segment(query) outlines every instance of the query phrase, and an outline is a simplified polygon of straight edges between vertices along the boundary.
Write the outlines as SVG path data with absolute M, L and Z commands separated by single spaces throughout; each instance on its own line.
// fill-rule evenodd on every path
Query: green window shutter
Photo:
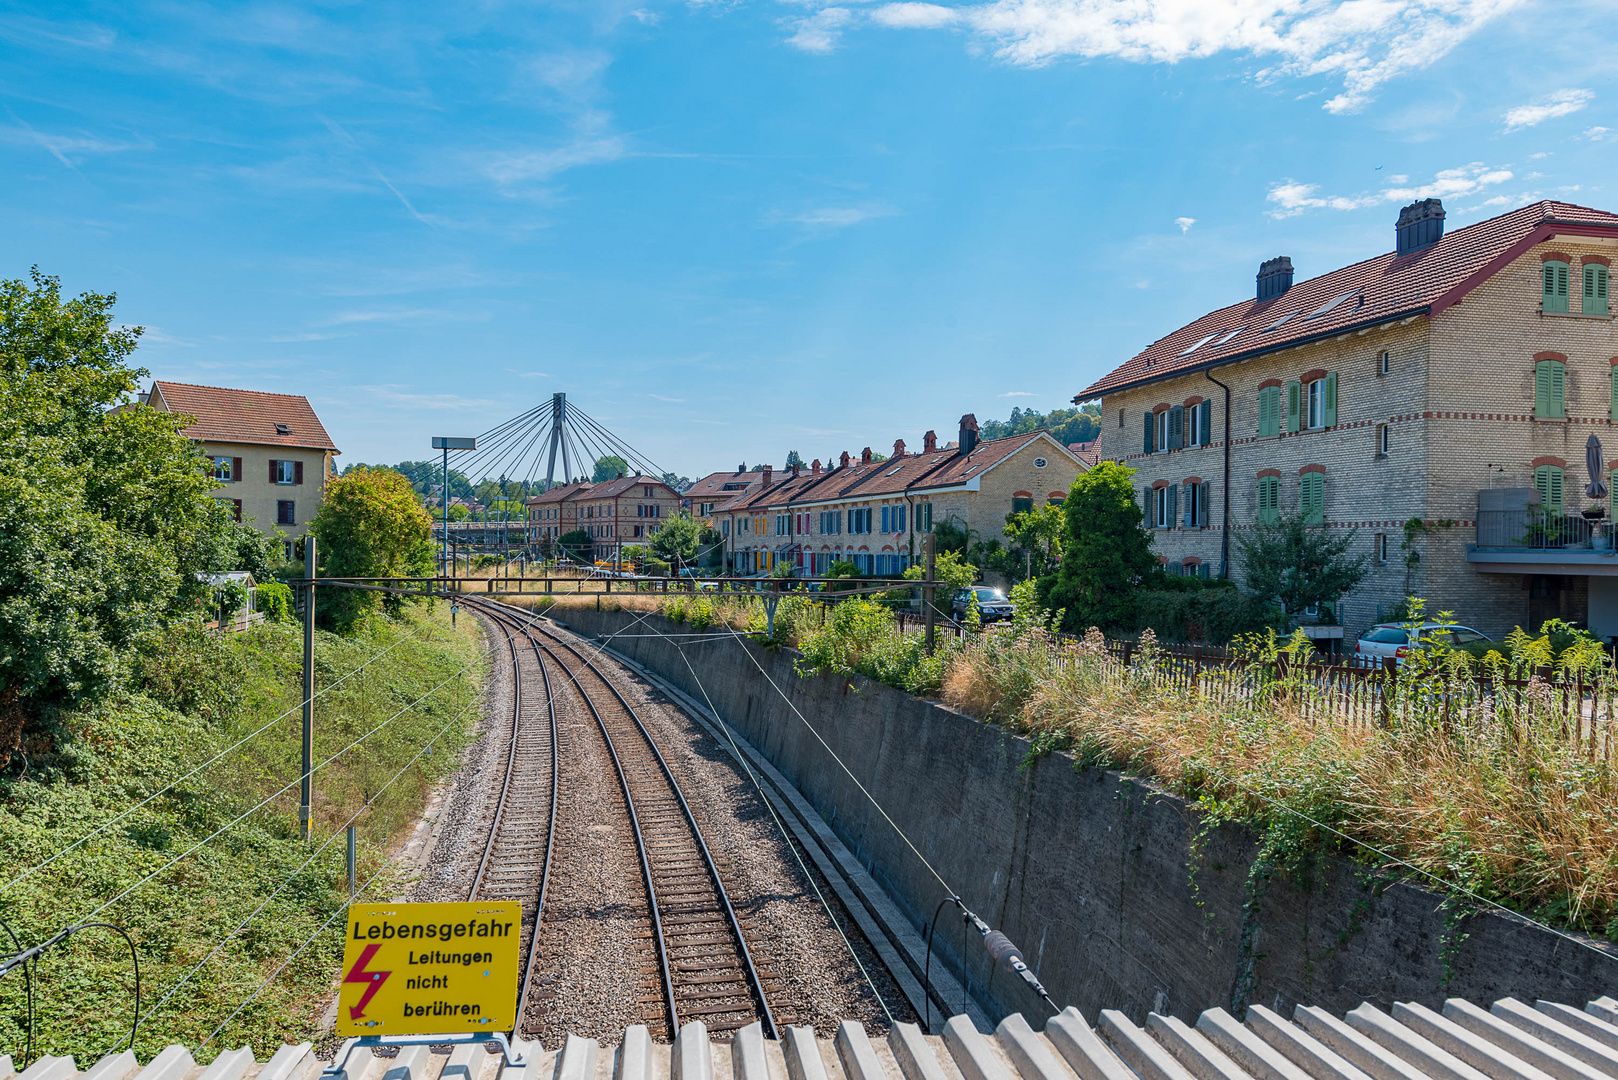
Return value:
M 1164 526 L 1170 528 L 1174 527 L 1178 514 L 1178 486 L 1170 485 L 1165 489 L 1167 493 L 1167 503 Z
M 1144 433 L 1143 452 L 1147 454 L 1154 452 L 1154 422 L 1155 418 L 1153 412 L 1147 411 L 1144 415 Z
M 1568 312 L 1568 287 L 1569 267 L 1567 263 L 1553 260 L 1543 263 L 1542 301 L 1543 310 L 1550 312 Z
M 1308 473 L 1303 476 L 1300 486 L 1300 507 L 1306 524 L 1315 525 L 1322 524 L 1324 519 L 1324 476 L 1319 473 Z
M 1200 421 L 1199 425 L 1201 436 L 1201 445 L 1209 445 L 1211 441 L 1211 400 L 1205 400 L 1198 407 L 1200 411 Z
M 1260 389 L 1259 406 L 1259 437 L 1276 437 L 1279 432 L 1279 403 L 1280 387 L 1271 386 Z
M 1150 529 L 1154 527 L 1153 515 L 1154 489 L 1148 486 L 1142 490 L 1143 518 L 1142 517 L 1143 527 Z
M 1183 406 L 1173 406 L 1169 411 L 1167 448 L 1172 450 L 1184 448 L 1185 411 Z
M 1293 381 L 1287 384 L 1287 423 L 1286 430 L 1290 433 L 1296 433 L 1300 427 L 1301 383 Z
M 1549 417 L 1550 401 L 1550 378 L 1549 369 L 1550 361 L 1542 361 L 1535 364 L 1534 387 L 1534 417 L 1539 418 Z
M 1326 375 L 1324 379 L 1323 396 L 1323 426 L 1328 427 L 1334 427 L 1337 422 L 1336 416 L 1337 410 L 1337 375 L 1334 371 Z
M 1566 416 L 1565 394 L 1566 369 L 1565 364 L 1558 361 L 1549 361 L 1550 367 L 1551 406 L 1552 410 L 1551 415 L 1556 418 L 1562 418 Z
M 1259 523 L 1273 523 L 1277 518 L 1279 499 L 1279 480 L 1273 477 L 1261 477 L 1258 482 L 1258 508 L 1257 519 Z
M 1614 424 L 1618 424 L 1618 366 L 1614 366 L 1611 370 L 1610 378 L 1611 390 L 1610 418 Z
M 1534 469 L 1534 486 L 1541 495 L 1542 503 L 1548 510 L 1559 512 L 1563 507 L 1563 489 L 1564 475 L 1561 467 L 1546 465 Z
M 1586 264 L 1583 268 L 1583 286 L 1582 313 L 1605 315 L 1609 312 L 1608 301 L 1608 268 L 1599 264 Z

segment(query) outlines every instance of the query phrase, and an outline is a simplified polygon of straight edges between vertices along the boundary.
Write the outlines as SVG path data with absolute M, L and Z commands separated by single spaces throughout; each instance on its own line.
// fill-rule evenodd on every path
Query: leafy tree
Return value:
M 1368 570 L 1368 557 L 1347 554 L 1358 531 L 1338 532 L 1306 523 L 1300 511 L 1280 514 L 1273 523 L 1262 523 L 1235 534 L 1246 586 L 1259 597 L 1276 597 L 1288 613 L 1297 614 L 1318 604 L 1332 604 L 1363 581 Z
M 471 513 L 467 506 L 460 504 L 453 504 L 448 509 L 448 517 L 450 521 L 455 522 L 465 521 L 469 518 Z
M 1064 523 L 1061 563 L 1057 571 L 1039 581 L 1047 608 L 1065 608 L 1064 626 L 1075 631 L 1095 626 L 1107 629 L 1127 624 L 1132 617 L 1135 591 L 1157 572 L 1157 561 L 1151 550 L 1151 535 L 1140 527 L 1142 514 L 1130 480 L 1135 470 L 1114 462 L 1103 462 L 1077 477 L 1062 507 Z
M 995 439 L 1047 429 L 1062 444 L 1091 441 L 1098 436 L 1100 423 L 1100 405 L 1096 401 L 1071 409 L 1058 408 L 1045 415 L 1035 410 L 1013 409 L 1007 421 L 988 420 L 980 425 L 980 436 L 984 439 Z
M 434 564 L 434 547 L 431 536 L 432 518 L 417 501 L 407 480 L 396 471 L 363 469 L 349 472 L 332 483 L 309 529 L 318 541 L 322 574 L 339 577 L 403 577 L 431 575 Z M 396 612 L 404 602 L 402 597 L 363 590 L 330 588 L 321 593 L 316 609 L 322 620 L 342 631 L 381 605 Z
M 658 478 L 663 482 L 681 494 L 685 493 L 695 483 L 690 478 L 679 476 L 671 472 L 665 472 Z
M 695 564 L 701 548 L 703 529 L 690 515 L 682 511 L 673 517 L 652 537 L 650 546 L 653 553 L 672 564 L 677 570 Z
M 557 541 L 558 547 L 568 556 L 577 561 L 586 563 L 590 562 L 594 543 L 586 529 L 576 529 L 562 534 Z
M 192 418 L 127 404 L 147 372 L 127 365 L 141 330 L 113 325 L 114 296 L 92 293 L 64 300 L 58 280 L 34 270 L 30 280 L 0 281 L 0 381 L 6 404 L 0 412 L 0 765 L 27 739 L 53 743 L 61 710 L 93 702 L 126 680 L 134 650 L 179 617 L 193 615 L 212 598 L 197 574 L 232 568 L 235 528 L 211 491 L 216 487 L 195 444 L 181 434 Z
M 802 468 L 805 464 L 797 450 L 792 450 L 788 452 L 785 463 L 785 469 L 790 470 L 795 466 Z
M 620 455 L 607 455 L 598 459 L 595 464 L 592 478 L 594 482 L 600 483 L 617 478 L 621 475 L 625 476 L 632 475 L 629 465 Z
M 1047 504 L 1029 511 L 1008 515 L 1004 533 L 1009 541 L 1006 562 L 1011 573 L 1030 578 L 1038 578 L 1054 572 L 1061 562 L 1066 521 L 1061 505 Z

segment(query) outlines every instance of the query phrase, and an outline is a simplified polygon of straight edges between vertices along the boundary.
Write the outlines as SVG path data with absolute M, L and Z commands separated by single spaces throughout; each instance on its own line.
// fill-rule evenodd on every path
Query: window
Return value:
M 291 434 L 288 426 L 283 423 L 274 423 L 275 433 L 279 436 L 288 436 Z
M 1325 316 L 1344 303 L 1359 296 L 1361 291 L 1356 289 L 1344 292 L 1334 297 L 1310 313 L 1309 318 L 1313 319 Z
M 1156 444 L 1154 437 L 1156 424 L 1155 414 L 1147 410 L 1144 414 L 1143 427 L 1143 452 L 1148 455 L 1154 452 Z
M 1534 469 L 1534 486 L 1539 492 L 1543 506 L 1548 510 L 1559 513 L 1563 507 L 1564 472 L 1562 468 L 1554 465 L 1542 465 Z
M 892 531 L 898 533 L 904 533 L 906 526 L 907 506 L 899 505 L 893 508 L 893 527 Z
M 1548 260 L 1543 263 L 1542 272 L 1542 310 L 1546 312 L 1568 312 L 1568 307 L 1569 264 L 1558 260 Z
M 239 524 L 242 520 L 242 500 L 238 499 L 231 500 L 232 506 L 232 519 Z
M 276 484 L 294 484 L 300 482 L 301 462 L 282 460 L 270 460 L 270 482 Z
M 1399 645 L 1408 644 L 1408 634 L 1402 629 L 1394 627 L 1383 627 L 1372 630 L 1364 636 L 1364 640 L 1380 644 L 1392 644 Z
M 1159 488 L 1149 489 L 1149 527 L 1161 529 L 1173 528 L 1178 508 L 1178 487 L 1170 484 Z
M 1376 453 L 1378 457 L 1387 457 L 1389 450 L 1389 436 L 1390 424 L 1381 424 L 1376 427 Z
M 1279 517 L 1280 485 L 1279 478 L 1274 476 L 1259 477 L 1257 488 L 1257 521 L 1262 524 L 1276 523 Z
M 650 498 L 654 497 L 653 486 L 645 486 L 644 491 L 645 497 Z
M 1378 375 L 1385 376 L 1390 373 L 1390 352 L 1385 350 L 1379 354 L 1378 363 Z
M 1267 386 L 1259 390 L 1259 437 L 1277 437 L 1280 429 L 1280 386 Z
M 233 481 L 232 463 L 233 459 L 229 457 L 214 457 L 212 475 L 213 479 L 225 482 Z
M 1046 468 L 1048 464 L 1047 459 L 1040 457 L 1035 458 L 1033 463 L 1035 468 L 1039 468 L 1041 469 Z
M 277 500 L 277 525 L 296 525 L 295 506 L 295 500 Z
M 931 533 L 933 527 L 933 505 L 930 501 L 922 504 L 922 531 Z
M 1186 483 L 1184 487 L 1184 499 L 1185 503 L 1184 524 L 1186 528 L 1201 528 L 1209 525 L 1208 487 L 1207 483 Z
M 1121 431 L 1125 426 L 1124 411 L 1121 407 L 1118 411 L 1118 427 Z
M 721 528 L 722 536 L 727 537 L 730 535 L 730 519 L 724 519 L 721 523 Z
M 1329 373 L 1322 378 L 1307 383 L 1305 405 L 1306 409 L 1305 426 L 1312 429 L 1336 426 L 1336 373 Z
M 1299 311 L 1294 311 L 1282 316 L 1265 328 L 1265 332 L 1275 331 L 1284 325 L 1300 313 Z
M 1535 419 L 1562 419 L 1566 417 L 1566 366 L 1562 361 L 1547 359 L 1535 363 Z
M 1379 533 L 1374 535 L 1374 542 L 1375 560 L 1379 563 L 1387 563 L 1389 548 L 1388 541 L 1388 535 L 1384 533 Z
M 1607 315 L 1609 311 L 1608 300 L 1608 267 L 1595 263 L 1586 263 L 1583 267 L 1582 313 L 1587 314 Z
M 1182 357 L 1187 356 L 1203 345 L 1212 340 L 1218 334 L 1209 334 L 1183 350 L 1177 356 Z
M 1017 497 L 1012 499 L 1012 514 L 1030 513 L 1033 509 L 1033 501 L 1032 497 L 1026 498 Z
M 1325 479 L 1323 474 L 1319 472 L 1304 473 L 1300 478 L 1299 508 L 1305 524 L 1312 525 L 1320 525 L 1324 523 L 1324 509 Z
M 854 534 L 869 534 L 872 530 L 872 511 L 869 507 L 849 511 L 849 533 Z

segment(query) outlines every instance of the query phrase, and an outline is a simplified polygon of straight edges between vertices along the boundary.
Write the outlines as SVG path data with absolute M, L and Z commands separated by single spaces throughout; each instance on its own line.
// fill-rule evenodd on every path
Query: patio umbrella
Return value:
M 1608 485 L 1602 480 L 1603 468 L 1602 444 L 1593 432 L 1586 442 L 1586 464 L 1590 482 L 1585 489 L 1588 497 L 1592 499 L 1600 499 L 1608 495 Z

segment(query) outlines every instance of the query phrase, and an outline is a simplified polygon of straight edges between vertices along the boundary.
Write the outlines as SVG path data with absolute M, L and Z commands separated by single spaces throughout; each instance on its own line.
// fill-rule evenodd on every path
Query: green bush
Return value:
M 936 692 L 940 688 L 947 661 L 952 652 L 942 641 L 933 658 L 926 656 L 922 636 L 899 633 L 892 615 L 882 603 L 851 598 L 837 604 L 824 626 L 802 626 L 798 645 L 803 655 L 794 665 L 801 676 L 823 673 L 846 675 L 857 673 L 913 694 Z M 778 629 L 783 614 L 777 610 Z
M 667 561 L 660 559 L 647 557 L 642 561 L 642 573 L 647 576 L 658 577 L 665 577 L 670 575 L 672 565 Z
M 1183 587 L 1142 589 L 1135 596 L 1136 630 L 1151 629 L 1160 640 L 1223 644 L 1244 633 L 1258 631 L 1271 626 L 1285 630 L 1286 619 L 1275 606 L 1225 583 L 1210 585 L 1188 589 Z M 1192 579 L 1167 578 L 1172 582 L 1185 582 Z
M 255 603 L 256 609 L 264 614 L 268 620 L 275 622 L 290 622 L 294 616 L 293 597 L 291 587 L 278 581 L 271 581 L 257 586 Z

